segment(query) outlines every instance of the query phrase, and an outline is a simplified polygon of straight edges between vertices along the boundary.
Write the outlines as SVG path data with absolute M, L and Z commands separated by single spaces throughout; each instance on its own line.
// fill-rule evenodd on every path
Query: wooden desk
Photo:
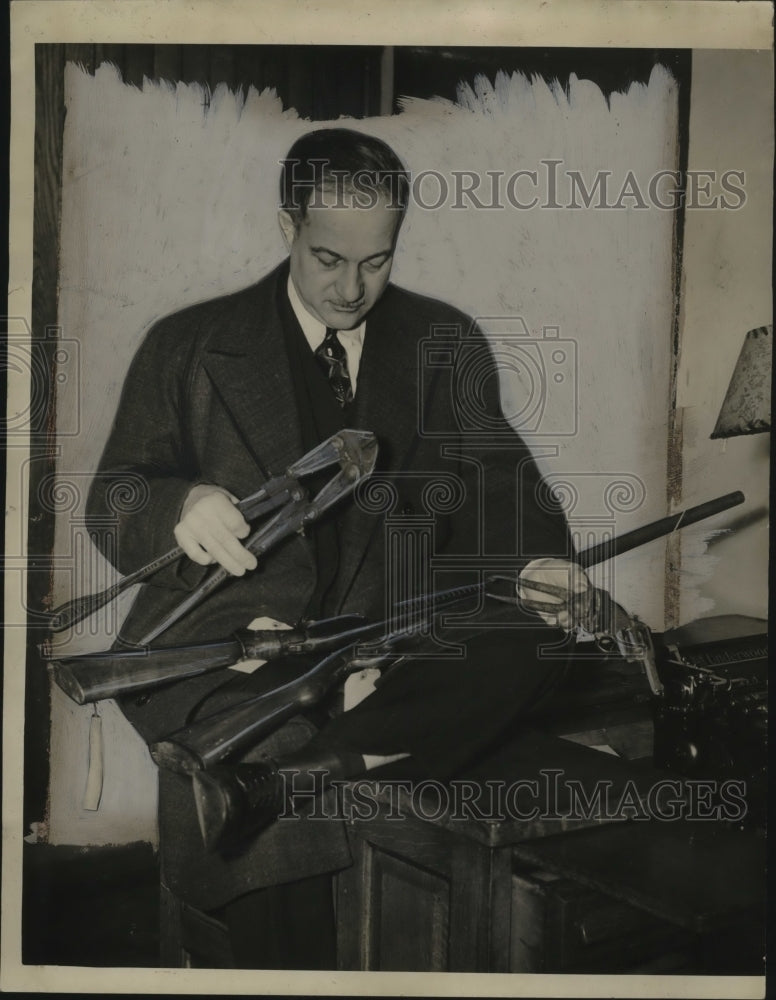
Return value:
M 699 934 L 750 920 L 756 931 L 761 914 L 765 843 L 756 833 L 727 829 L 716 823 L 648 821 L 624 822 L 569 816 L 569 788 L 574 782 L 606 781 L 614 802 L 629 784 L 643 800 L 661 774 L 644 761 L 630 762 L 542 733 L 529 733 L 471 773 L 472 779 L 542 780 L 542 772 L 561 772 L 565 781 L 541 811 L 553 815 L 522 819 L 485 820 L 439 813 L 439 793 L 429 788 L 425 806 L 408 792 L 392 798 L 373 784 L 377 814 L 365 820 L 350 814 L 358 807 L 353 788 L 346 789 L 344 807 L 354 858 L 353 867 L 337 875 L 338 964 L 340 969 L 430 971 L 558 972 L 602 971 L 692 971 Z M 419 806 L 431 819 L 418 817 Z

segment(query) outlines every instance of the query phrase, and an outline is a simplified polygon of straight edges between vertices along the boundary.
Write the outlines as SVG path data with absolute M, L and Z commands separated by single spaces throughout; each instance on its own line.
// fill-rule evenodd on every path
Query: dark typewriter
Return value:
M 702 620 L 664 634 L 657 669 L 664 686 L 663 696 L 654 700 L 654 761 L 656 766 L 676 771 L 688 777 L 745 781 L 749 819 L 755 823 L 764 822 L 766 802 L 768 640 L 765 621 L 741 616 L 723 616 Z

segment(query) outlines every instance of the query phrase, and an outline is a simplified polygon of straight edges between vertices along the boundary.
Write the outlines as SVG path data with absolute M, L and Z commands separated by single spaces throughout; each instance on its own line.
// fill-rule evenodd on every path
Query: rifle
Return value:
M 243 660 L 259 659 L 269 661 L 287 654 L 326 652 L 339 647 L 352 635 L 357 636 L 365 620 L 361 615 L 344 615 L 310 623 L 303 628 L 284 630 L 269 629 L 259 630 L 241 629 L 226 639 L 177 647 L 123 649 L 91 653 L 49 662 L 55 682 L 74 701 L 80 705 L 128 694 L 134 694 L 180 680 L 223 669 Z
M 302 709 L 316 704 L 337 684 L 353 673 L 369 667 L 383 667 L 425 640 L 425 628 L 429 621 L 428 610 L 423 608 L 393 631 L 388 631 L 390 619 L 374 623 L 362 629 L 359 637 L 331 653 L 303 675 L 284 685 L 196 721 L 150 746 L 151 756 L 159 766 L 181 773 L 196 773 L 259 742 Z M 437 596 L 436 608 L 446 608 L 472 597 L 471 588 L 463 587 L 442 597 Z M 403 651 L 398 654 L 395 648 L 403 644 Z
M 516 598 L 504 598 L 489 591 L 496 581 L 506 581 L 514 588 L 518 579 L 494 575 L 479 583 L 429 595 L 404 604 L 412 609 L 409 621 L 393 632 L 385 632 L 392 619 L 374 624 L 374 636 L 381 636 L 381 642 L 371 650 L 358 647 L 370 635 L 369 626 L 364 627 L 359 638 L 334 651 L 309 671 L 290 683 L 194 722 L 152 745 L 149 750 L 157 765 L 182 773 L 196 774 L 254 745 L 299 711 L 316 703 L 337 683 L 366 666 L 382 666 L 396 657 L 395 646 L 402 644 L 416 645 L 425 638 L 423 631 L 433 617 L 456 603 L 481 594 L 517 603 Z M 599 615 L 605 618 L 623 657 L 641 663 L 654 694 L 661 695 L 662 688 L 656 669 L 649 630 L 636 618 L 627 614 L 603 592 L 593 588 L 591 597 Z M 605 546 L 594 546 L 592 557 L 583 552 L 580 561 L 586 566 L 630 549 L 741 502 L 744 496 L 738 492 L 627 533 Z M 566 595 L 565 589 L 551 584 L 531 582 L 525 586 L 556 596 Z M 534 602 L 525 601 L 526 606 L 544 607 Z

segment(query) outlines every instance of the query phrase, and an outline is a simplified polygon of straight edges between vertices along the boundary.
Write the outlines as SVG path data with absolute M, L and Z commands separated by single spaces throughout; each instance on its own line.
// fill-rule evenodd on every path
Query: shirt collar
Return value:
M 310 313 L 303 303 L 289 274 L 287 282 L 287 291 L 290 304 L 304 334 L 312 350 L 315 351 L 325 338 L 326 328 L 324 324 Z M 364 338 L 366 321 L 364 320 L 359 326 L 351 330 L 338 331 L 339 338 L 347 347 L 347 341 L 351 341 L 354 346 L 362 347 Z

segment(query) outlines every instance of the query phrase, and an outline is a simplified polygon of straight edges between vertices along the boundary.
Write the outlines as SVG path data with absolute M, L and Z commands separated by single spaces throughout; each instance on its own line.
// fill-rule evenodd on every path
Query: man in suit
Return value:
M 126 574 L 178 543 L 189 558 L 156 573 L 141 590 L 122 629 L 122 641 L 135 643 L 218 563 L 231 573 L 226 583 L 159 637 L 167 646 L 222 637 L 262 616 L 288 624 L 352 611 L 382 619 L 394 581 L 384 528 L 426 513 L 434 519 L 435 589 L 471 581 L 490 568 L 548 558 L 564 571 L 574 556 L 564 518 L 546 490 L 528 449 L 500 413 L 497 373 L 485 339 L 468 317 L 440 302 L 402 290 L 388 282 L 398 234 L 409 201 L 409 178 L 397 155 L 381 141 L 347 129 L 321 129 L 300 138 L 283 163 L 279 220 L 289 258 L 252 288 L 172 314 L 153 327 L 133 361 L 88 504 L 93 524 L 107 516 L 122 476 L 144 477 L 148 501 L 119 512 L 116 564 Z M 350 712 L 337 714 L 326 704 L 301 714 L 244 758 L 272 760 L 274 770 L 324 766 L 334 776 L 351 776 L 400 758 L 405 775 L 448 778 L 487 752 L 549 696 L 562 677 L 562 665 L 537 662 L 536 635 L 523 617 L 518 635 L 528 654 L 520 664 L 502 632 L 478 633 L 469 618 L 450 638 L 467 641 L 468 656 L 427 658 L 420 669 L 396 668 Z M 163 878 L 181 898 L 228 921 L 237 942 L 246 923 L 291 907 L 282 938 L 261 957 L 253 930 L 239 964 L 331 967 L 330 938 L 319 929 L 330 919 L 326 894 L 329 874 L 349 864 L 347 841 L 339 824 L 272 824 L 232 851 L 209 854 L 202 847 L 189 779 L 160 773 L 160 820 Z M 312 447 L 346 426 L 373 431 L 379 444 L 377 476 L 393 502 L 381 510 L 364 498 L 339 505 L 307 532 L 287 540 L 259 565 L 241 543 L 250 531 L 234 501 L 253 492 Z M 291 679 L 311 666 L 301 658 L 289 658 L 245 675 L 205 675 L 121 703 L 126 715 L 145 739 L 152 742 L 187 723 Z M 429 507 L 440 487 L 449 500 Z M 318 921 L 314 943 L 305 928 Z

